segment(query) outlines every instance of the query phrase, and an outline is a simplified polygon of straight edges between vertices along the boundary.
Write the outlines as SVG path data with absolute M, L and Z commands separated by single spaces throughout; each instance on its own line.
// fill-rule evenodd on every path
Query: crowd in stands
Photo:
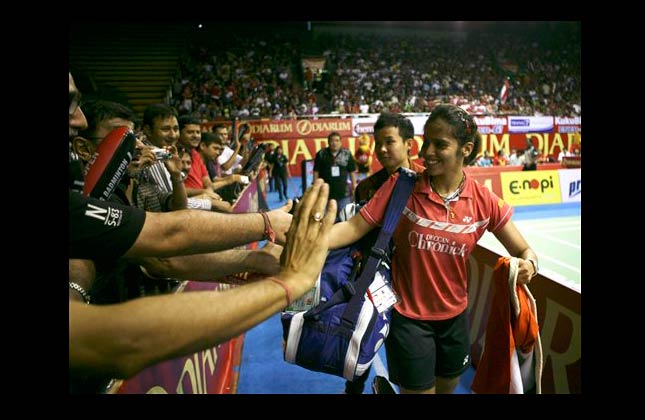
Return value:
M 172 103 L 182 113 L 190 113 L 205 120 L 236 117 L 285 119 L 308 115 L 337 113 L 348 114 L 391 112 L 429 112 L 439 103 L 446 102 L 458 105 L 474 115 L 543 115 L 576 116 L 581 114 L 580 87 L 580 32 L 566 29 L 546 31 L 534 29 L 511 34 L 488 32 L 452 37 L 408 36 L 380 34 L 347 35 L 323 34 L 309 41 L 286 37 L 278 33 L 266 33 L 243 36 L 230 34 L 227 43 L 215 38 L 209 43 L 194 46 L 183 62 L 181 73 L 174 86 Z M 302 60 L 309 50 L 320 51 L 325 60 L 325 68 L 317 73 L 303 67 Z M 509 80 L 508 97 L 500 98 L 500 92 L 505 80 Z
M 292 119 L 309 115 L 430 112 L 441 102 L 455 104 L 472 114 L 580 115 L 580 35 L 572 32 L 536 33 L 532 31 L 512 37 L 491 33 L 462 37 L 440 37 L 369 35 L 325 35 L 303 40 L 275 32 L 248 35 L 228 34 L 228 38 L 192 46 L 181 61 L 181 75 L 176 78 L 170 103 L 149 105 L 140 121 L 132 110 L 119 103 L 97 100 L 80 104 L 80 94 L 70 72 L 70 179 L 74 160 L 81 166 L 74 174 L 86 174 L 104 137 L 117 127 L 127 127 L 138 133 L 134 158 L 120 184 L 106 201 L 95 200 L 70 189 L 70 392 L 102 392 L 108 378 L 129 376 L 161 360 L 212 347 L 254 326 L 310 290 L 322 266 L 336 209 L 349 202 L 356 183 L 354 156 L 342 147 L 339 133 L 329 133 L 330 146 L 316 155 L 315 178 L 342 178 L 336 187 L 315 180 L 292 218 L 288 207 L 261 214 L 230 214 L 240 193 L 266 166 L 270 191 L 288 201 L 289 166 L 281 146 L 261 152 L 267 157 L 251 166 L 258 146 L 253 144 L 249 127 L 241 124 L 233 134 L 227 124 L 216 124 L 207 132 L 202 123 L 220 119 Z M 191 293 L 173 300 L 162 295 L 177 291 L 181 280 L 208 281 L 239 272 L 256 272 L 263 279 L 234 288 L 227 295 Z M 475 161 L 477 166 L 528 164 L 514 149 L 508 158 L 501 149 L 493 158 L 486 153 Z M 84 210 L 90 207 L 121 216 L 125 222 L 111 231 Z M 322 72 L 303 67 L 302 59 L 315 49 L 326 60 Z M 272 242 L 260 250 L 234 249 L 261 240 Z M 502 101 L 499 91 L 506 78 L 511 81 L 508 97 Z M 129 345 L 144 335 L 144 347 L 135 349 Z M 182 331 L 182 342 L 163 330 Z M 340 204 L 327 206 L 328 196 Z M 163 158 L 155 153 L 162 148 Z

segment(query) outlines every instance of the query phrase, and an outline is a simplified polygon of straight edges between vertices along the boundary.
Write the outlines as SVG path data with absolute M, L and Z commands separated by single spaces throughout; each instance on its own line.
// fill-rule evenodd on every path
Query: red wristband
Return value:
M 264 235 L 264 239 L 268 239 L 270 242 L 274 243 L 275 241 L 275 233 L 272 228 L 268 215 L 264 212 L 260 212 L 260 213 L 263 217 L 265 226 Z
M 287 301 L 287 306 L 291 305 L 292 301 L 292 297 L 291 292 L 289 288 L 284 281 L 275 277 L 269 277 L 268 279 L 274 282 L 279 285 L 285 290 Z

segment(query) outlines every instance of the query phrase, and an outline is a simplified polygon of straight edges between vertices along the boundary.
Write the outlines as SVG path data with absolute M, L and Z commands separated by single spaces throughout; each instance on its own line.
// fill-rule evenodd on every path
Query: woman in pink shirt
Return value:
M 511 220 L 513 210 L 506 202 L 465 174 L 462 168 L 472 161 L 480 148 L 481 141 L 476 124 L 470 115 L 459 107 L 443 103 L 433 110 L 424 127 L 424 141 L 420 154 L 425 163 L 425 171 L 417 175 L 416 184 L 393 236 L 395 247 L 392 269 L 393 287 L 400 298 L 392 313 L 391 330 L 386 342 L 386 348 L 390 380 L 399 385 L 401 393 L 451 393 L 458 382 L 460 376 L 469 366 L 469 330 L 466 311 L 468 303 L 466 262 L 477 242 L 486 230 L 491 231 L 505 247 L 510 255 L 520 258 L 518 282 L 527 284 L 537 273 L 537 257 Z M 393 174 L 359 213 L 346 222 L 336 224 L 333 229 L 330 248 L 337 248 L 353 243 L 372 229 L 382 225 L 387 204 L 398 174 Z

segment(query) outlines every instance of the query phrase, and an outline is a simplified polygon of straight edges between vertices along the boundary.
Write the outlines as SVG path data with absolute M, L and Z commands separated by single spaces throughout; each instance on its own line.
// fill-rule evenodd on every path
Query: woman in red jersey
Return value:
M 390 380 L 399 385 L 401 393 L 451 393 L 458 382 L 460 375 L 468 368 L 470 347 L 467 314 L 468 295 L 466 262 L 477 242 L 486 230 L 491 231 L 511 255 L 519 258 L 518 283 L 528 283 L 537 273 L 537 257 L 511 220 L 513 209 L 499 197 L 466 175 L 462 168 L 475 158 L 481 140 L 476 124 L 469 114 L 457 106 L 442 104 L 433 110 L 424 127 L 424 141 L 420 154 L 425 162 L 425 171 L 417 176 L 416 184 L 393 236 L 396 247 L 392 265 L 393 286 L 401 300 L 394 307 L 390 333 L 386 341 L 386 348 Z M 332 230 L 330 248 L 338 248 L 354 242 L 375 227 L 382 225 L 388 200 L 396 181 L 396 175 L 389 178 L 359 213 L 346 222 L 336 224 Z

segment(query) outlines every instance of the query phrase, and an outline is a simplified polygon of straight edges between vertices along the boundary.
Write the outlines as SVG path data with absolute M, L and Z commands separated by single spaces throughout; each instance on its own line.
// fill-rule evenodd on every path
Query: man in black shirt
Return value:
M 330 197 L 336 200 L 339 211 L 351 202 L 351 197 L 356 186 L 356 165 L 353 156 L 349 150 L 341 147 L 341 135 L 337 132 L 331 132 L 328 137 L 328 147 L 318 151 L 315 157 L 314 168 L 314 180 L 321 178 L 330 186 Z M 351 182 L 351 191 L 348 191 L 347 180 L 349 175 Z

